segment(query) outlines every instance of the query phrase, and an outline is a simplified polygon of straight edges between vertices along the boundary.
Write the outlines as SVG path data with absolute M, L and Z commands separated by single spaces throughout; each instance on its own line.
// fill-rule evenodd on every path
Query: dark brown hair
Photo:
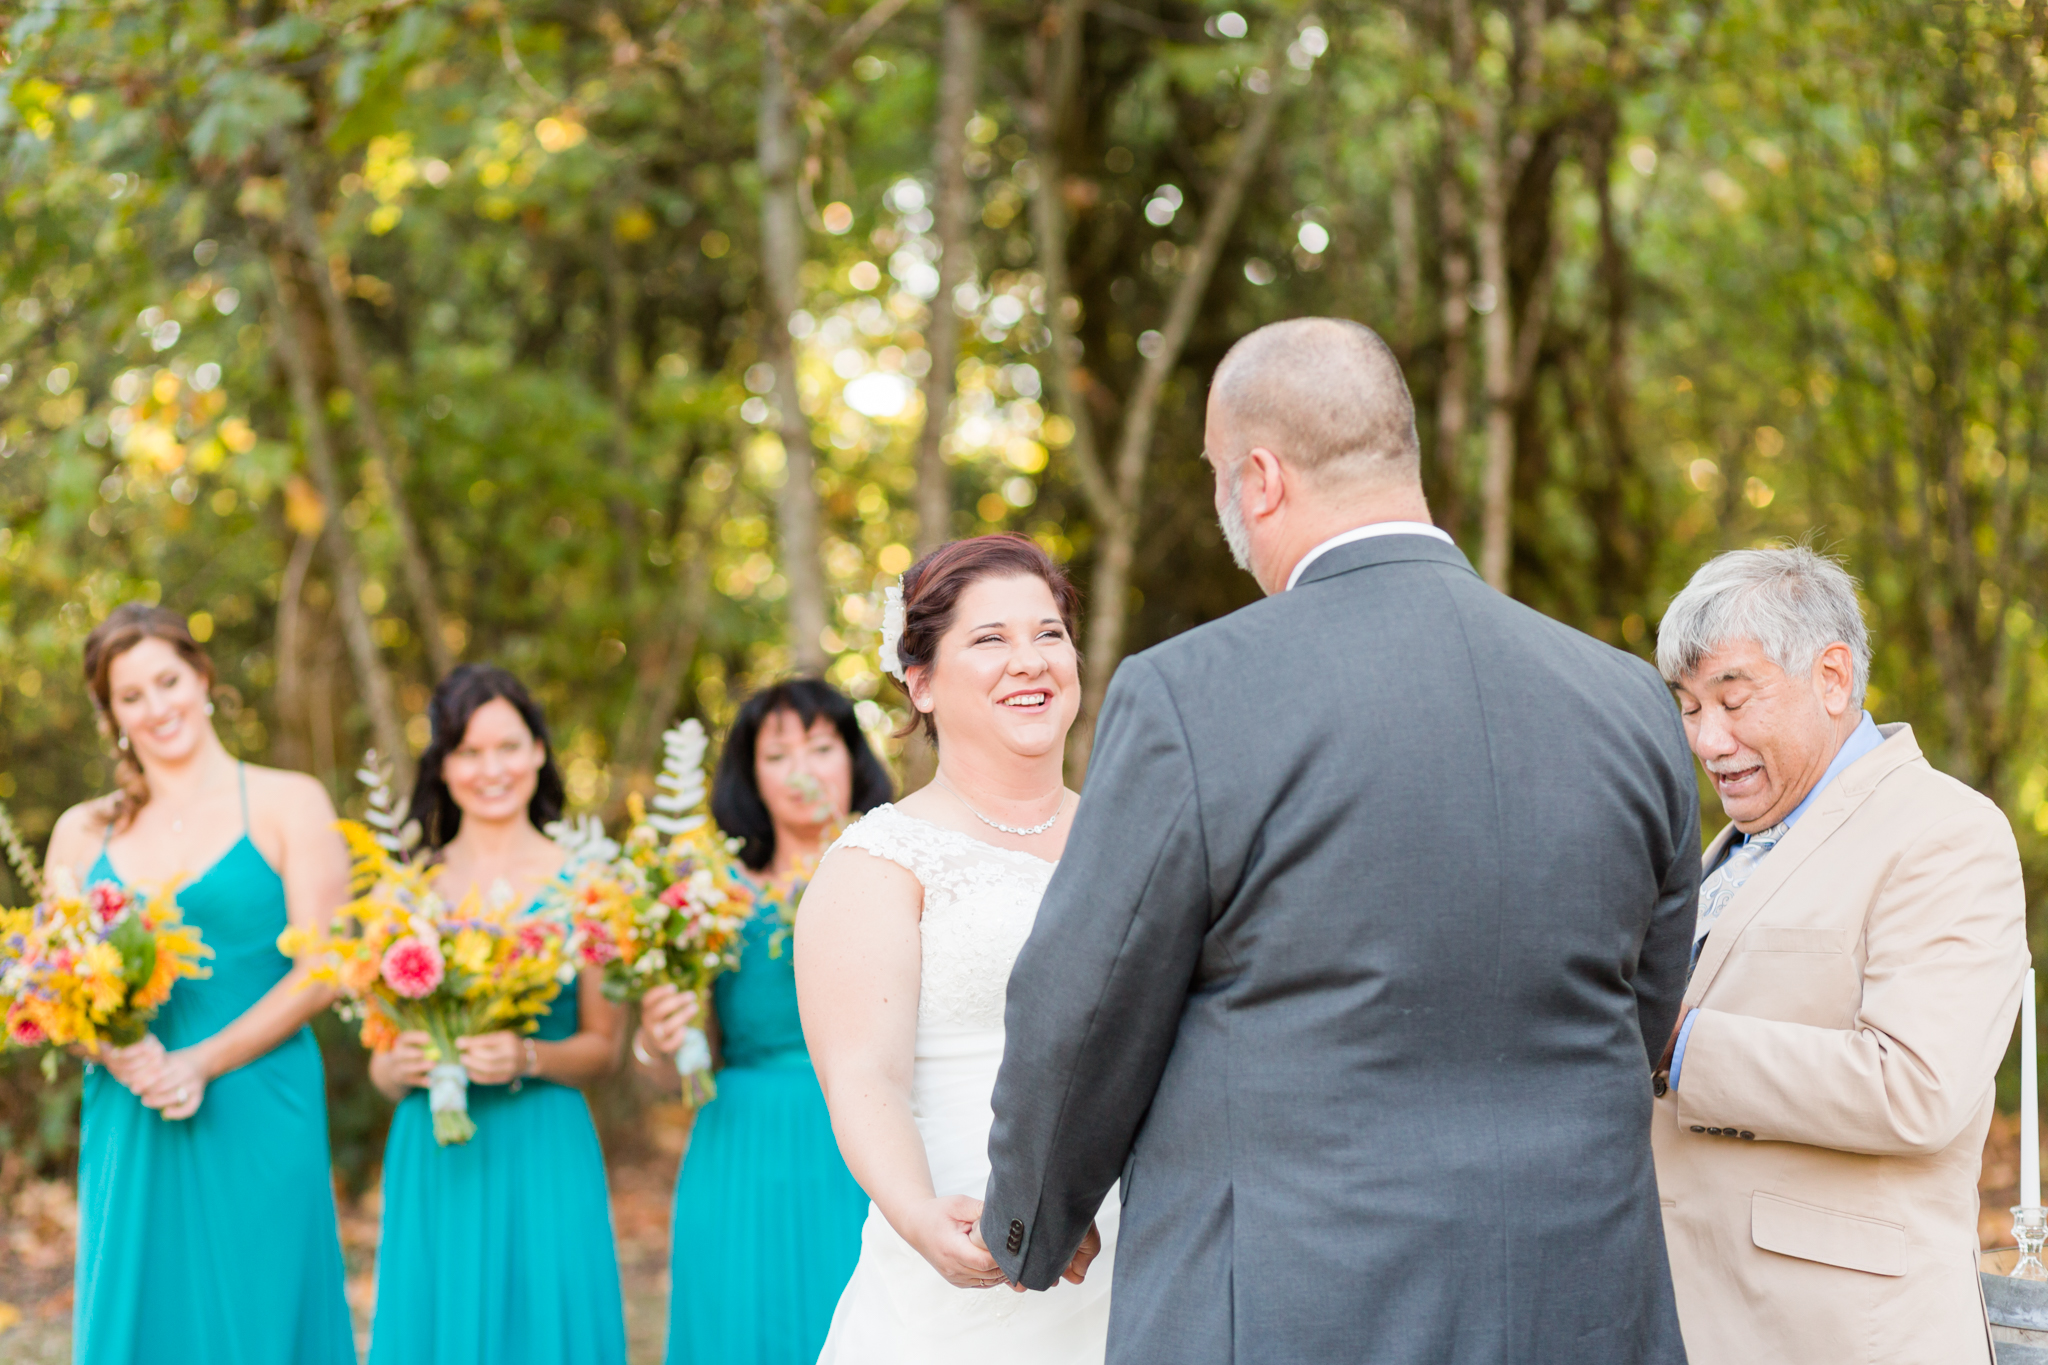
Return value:
M 759 790 L 755 767 L 759 734 L 768 718 L 781 711 L 794 715 L 806 731 L 821 717 L 834 725 L 851 758 L 851 813 L 860 815 L 892 799 L 892 779 L 863 736 L 852 702 L 829 684 L 816 678 L 797 678 L 777 683 L 751 696 L 740 708 L 729 730 L 711 787 L 710 810 L 721 832 L 742 842 L 740 860 L 753 871 L 763 871 L 773 860 L 776 844 L 774 825 Z
M 101 734 L 117 745 L 115 760 L 116 792 L 101 806 L 104 823 L 116 829 L 126 829 L 151 796 L 144 770 L 130 749 L 118 747 L 120 736 L 111 711 L 111 669 L 115 660 L 148 638 L 164 641 L 200 675 L 210 693 L 217 676 L 209 658 L 191 633 L 184 617 L 171 609 L 132 601 L 117 607 L 87 637 L 83 652 L 83 671 L 96 707 Z
M 438 851 L 458 834 L 463 816 L 441 773 L 446 759 L 464 740 L 468 724 L 478 710 L 493 700 L 504 700 L 517 711 L 532 737 L 542 746 L 544 758 L 528 808 L 529 821 L 539 830 L 562 817 L 566 794 L 542 709 L 515 676 L 500 667 L 483 664 L 458 665 L 437 686 L 429 702 L 430 742 L 420 758 L 408 818 L 417 824 L 427 850 Z
M 902 669 L 932 664 L 938 641 L 952 625 L 961 594 L 974 582 L 989 578 L 1030 576 L 1040 578 L 1050 590 L 1070 639 L 1075 636 L 1080 595 L 1060 566 L 1032 539 L 1013 533 L 999 533 L 950 542 L 920 558 L 902 577 L 905 623 L 896 651 Z M 936 722 L 930 713 L 916 712 L 898 735 L 908 735 L 921 726 L 935 747 L 938 741 Z

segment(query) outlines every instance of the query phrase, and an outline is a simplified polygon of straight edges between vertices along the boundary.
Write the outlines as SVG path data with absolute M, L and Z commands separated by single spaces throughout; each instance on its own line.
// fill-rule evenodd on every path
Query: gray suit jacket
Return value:
M 1008 1276 L 1034 1289 L 1054 1282 L 1119 1176 L 1124 1200 L 1109 1333 L 1111 1362 L 1423 1365 L 1676 1365 L 1683 1361 L 1650 1155 L 1651 1069 L 1669 1036 L 1684 983 L 1699 878 L 1697 789 L 1676 709 L 1652 668 L 1491 591 L 1456 549 L 1428 537 L 1396 534 L 1341 546 L 1313 562 L 1299 586 L 1128 659 L 1110 689 L 1076 826 L 1010 982 L 983 1231 Z

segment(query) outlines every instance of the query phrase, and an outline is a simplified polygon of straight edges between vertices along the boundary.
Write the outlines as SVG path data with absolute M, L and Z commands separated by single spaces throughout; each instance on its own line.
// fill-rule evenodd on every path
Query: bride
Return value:
M 987 1180 L 992 1091 L 1003 1052 L 1006 984 L 1068 835 L 1077 798 L 1062 785 L 1063 745 L 1079 705 L 1074 589 L 1044 551 L 1023 536 L 992 535 L 951 543 L 912 565 L 885 621 L 882 664 L 904 687 L 940 757 L 935 781 L 897 804 L 880 806 L 849 828 L 824 858 L 797 917 L 795 968 L 803 1026 L 844 1158 L 872 1201 L 857 1267 L 839 1303 L 819 1365 L 1048 1365 L 1103 1360 L 1117 1200 L 1107 1201 L 1089 1238 L 1053 1290 L 1031 1295 L 1008 1286 L 976 1227 Z

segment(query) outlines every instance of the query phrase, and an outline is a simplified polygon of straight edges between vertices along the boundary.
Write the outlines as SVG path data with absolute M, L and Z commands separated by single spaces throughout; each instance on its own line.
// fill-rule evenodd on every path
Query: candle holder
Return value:
M 2042 1255 L 2043 1244 L 2048 1241 L 2048 1208 L 2022 1205 L 2012 1207 L 2014 1237 L 2019 1249 L 2019 1259 L 2009 1274 L 2011 1278 L 2048 1283 L 2048 1266 L 2044 1266 Z

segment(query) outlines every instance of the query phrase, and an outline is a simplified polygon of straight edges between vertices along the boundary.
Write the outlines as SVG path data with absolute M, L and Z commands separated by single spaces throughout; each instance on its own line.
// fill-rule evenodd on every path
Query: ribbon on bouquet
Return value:
M 432 1066 L 428 1074 L 429 1105 L 437 1144 L 444 1146 L 467 1143 L 475 1134 L 475 1125 L 467 1110 L 468 1077 L 465 1068 L 457 1062 L 439 1062 Z
M 675 1064 L 682 1079 L 684 1099 L 693 1106 L 699 1106 L 716 1097 L 716 1086 L 712 1071 L 712 1057 L 708 1037 L 702 1029 L 691 1025 L 685 1032 L 682 1042 L 675 1055 Z

